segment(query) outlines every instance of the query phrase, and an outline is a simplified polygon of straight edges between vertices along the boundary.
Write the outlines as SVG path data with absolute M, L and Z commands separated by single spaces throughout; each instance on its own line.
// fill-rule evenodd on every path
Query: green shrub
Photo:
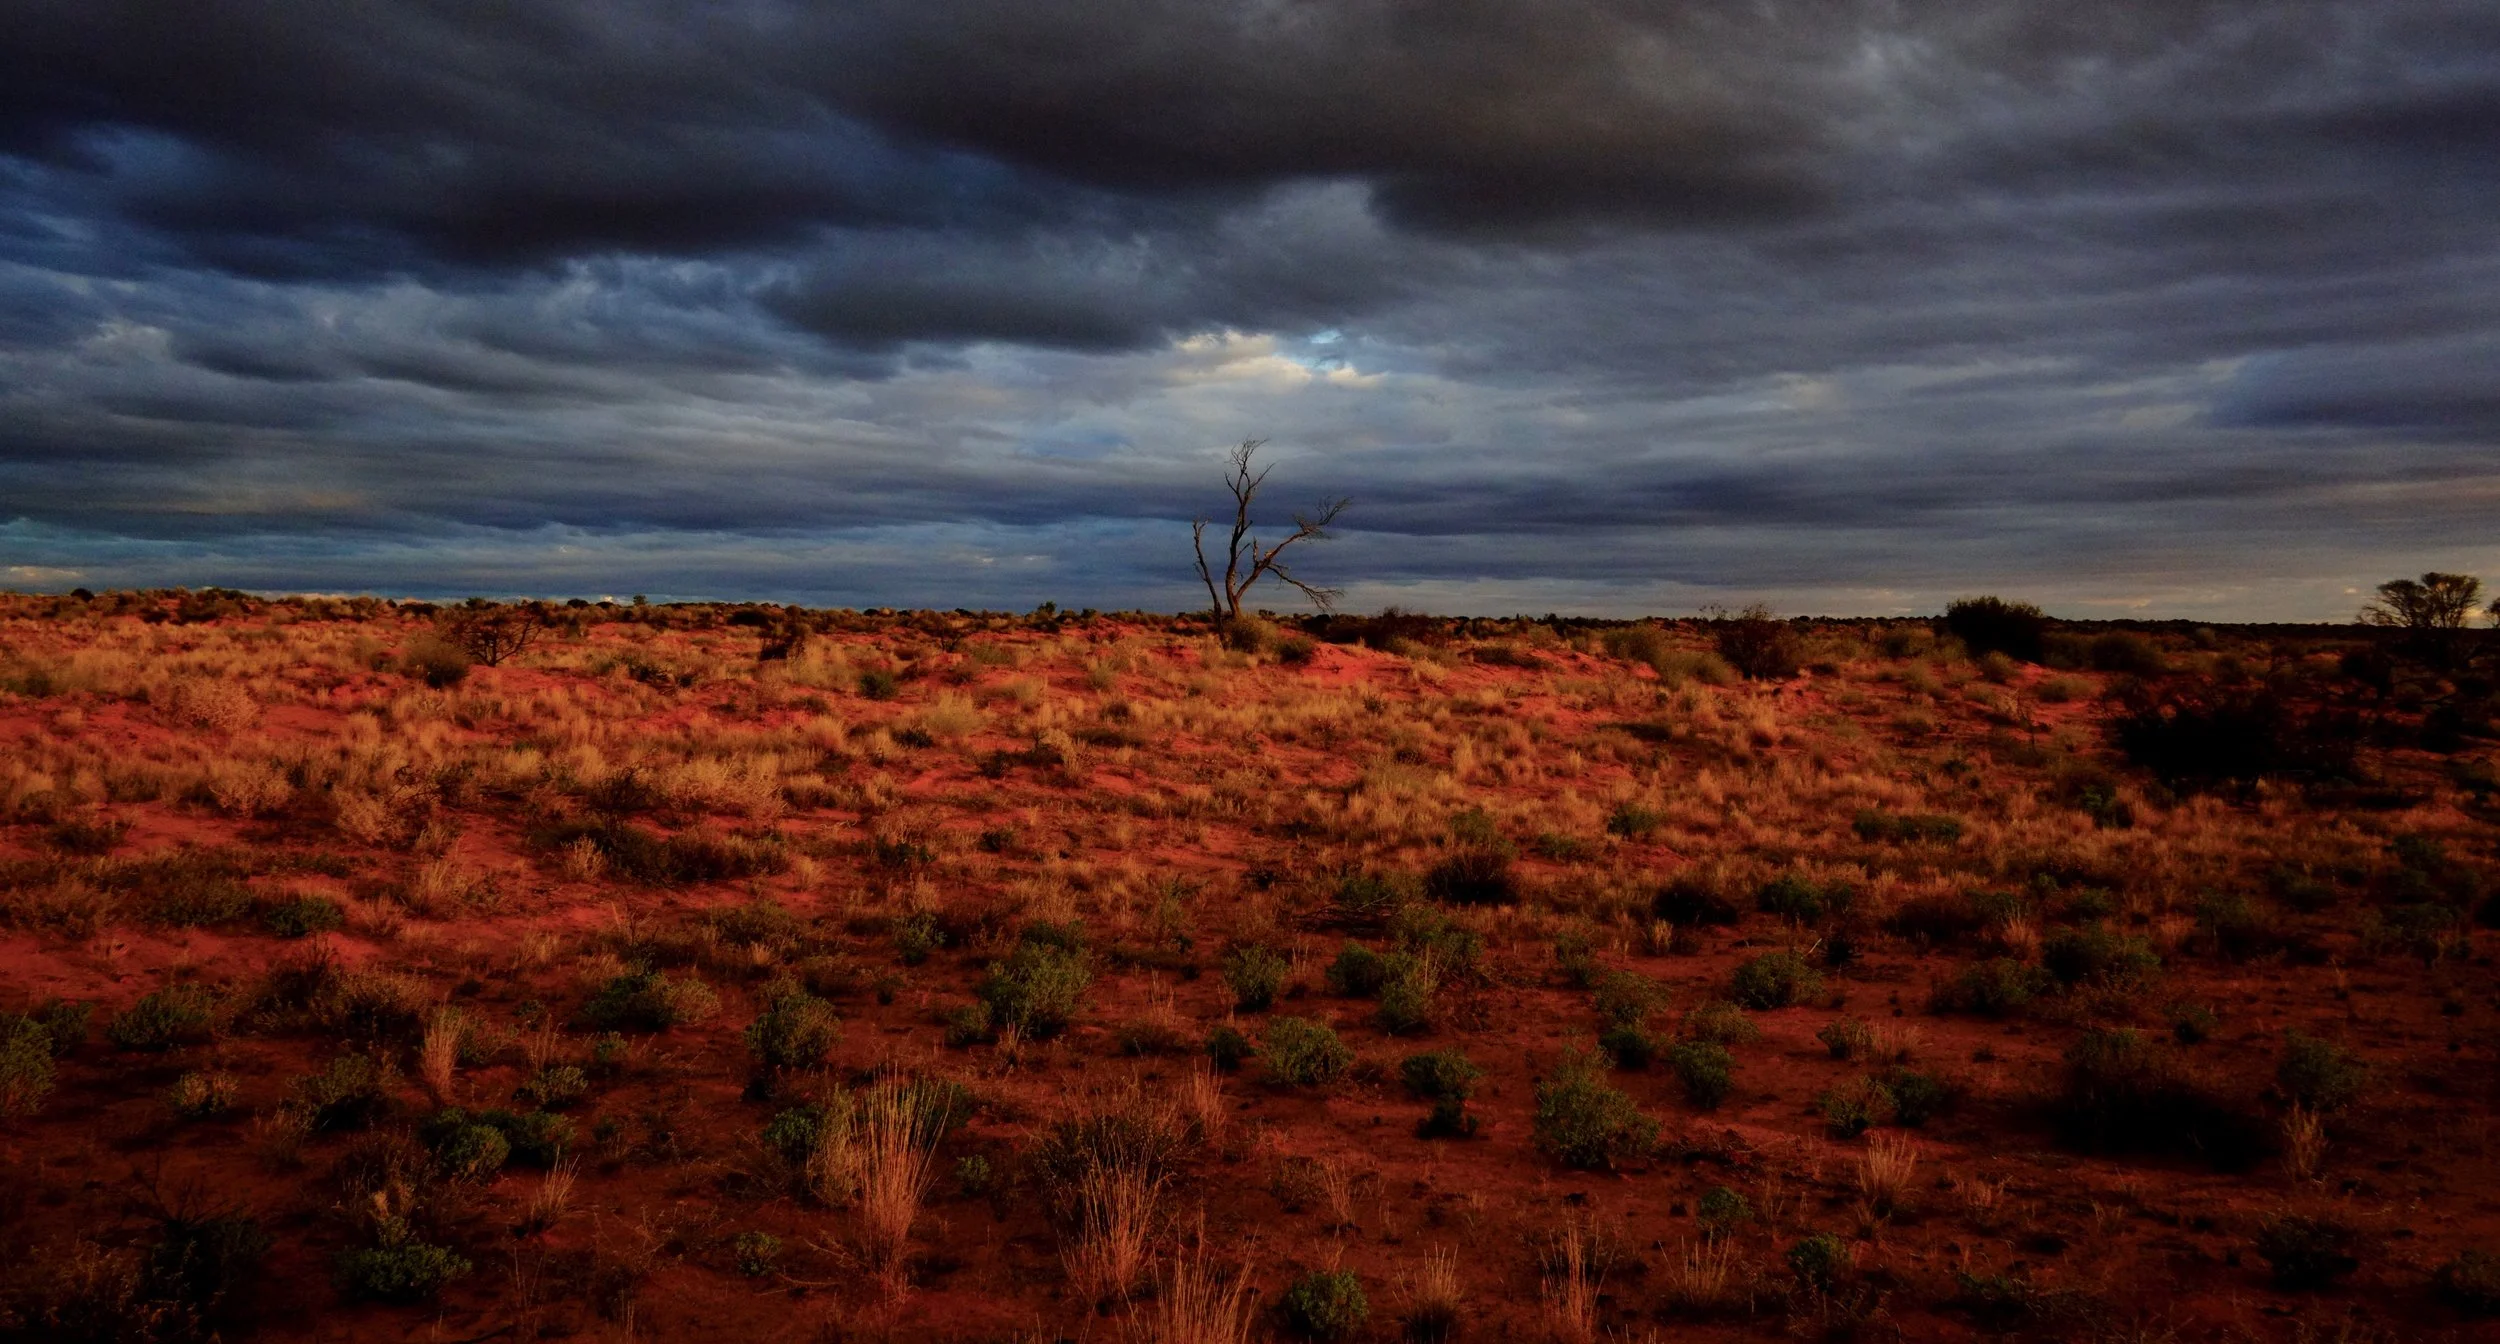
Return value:
M 483 1181 L 495 1176 L 511 1157 L 511 1146 L 503 1131 L 491 1125 L 474 1122 L 460 1108 L 448 1108 L 429 1121 L 425 1129 L 436 1168 L 445 1178 L 457 1181 Z
M 1851 1260 L 1849 1249 L 1840 1239 L 1830 1234 L 1815 1234 L 1800 1239 L 1785 1252 L 1785 1261 L 1802 1285 L 1812 1292 L 1827 1292 L 1847 1273 Z
M 1270 1009 L 1283 988 L 1290 966 L 1288 959 L 1265 944 L 1249 944 L 1231 949 L 1223 958 L 1223 976 L 1234 995 L 1236 1011 L 1264 1012 Z
M 1358 1277 L 1352 1270 L 1313 1271 L 1298 1278 L 1285 1290 L 1279 1302 L 1279 1311 L 1287 1325 L 1295 1332 L 1312 1340 L 1335 1341 L 1346 1339 L 1362 1328 L 1369 1318 L 1369 1306 Z
M 471 1272 L 472 1263 L 449 1249 L 419 1241 L 406 1223 L 393 1218 L 384 1224 L 380 1245 L 348 1250 L 338 1260 L 336 1276 L 341 1293 L 352 1299 L 404 1304 L 431 1299 L 447 1284 Z
M 180 1118 L 193 1121 L 212 1119 L 230 1112 L 236 1106 L 240 1081 L 232 1074 L 219 1071 L 194 1071 L 181 1074 L 167 1093 L 168 1106 Z
M 1753 1211 L 1748 1201 L 1739 1193 L 1726 1186 L 1716 1186 L 1702 1195 L 1696 1206 L 1696 1215 L 1706 1237 L 1715 1240 L 1731 1235 L 1736 1228 L 1753 1218 Z
M 216 999 L 207 987 L 189 982 L 168 985 L 145 996 L 127 1010 L 115 1017 L 106 1029 L 107 1039 L 122 1049 L 147 1052 L 162 1052 L 208 1039 L 215 1023 Z
M 2355 1253 L 2359 1239 L 2353 1229 L 2333 1219 L 2280 1214 L 2262 1223 L 2254 1240 L 2254 1250 L 2267 1262 L 2275 1288 L 2300 1292 L 2325 1287 L 2357 1270 L 2360 1261 Z
M 2050 1107 L 2063 1141 L 2088 1150 L 2116 1152 L 2173 1152 L 2202 1158 L 2223 1169 L 2240 1169 L 2256 1158 L 2263 1136 L 2252 1117 L 2224 1102 L 2191 1077 L 2167 1049 L 2132 1029 L 2087 1032 L 2066 1051 L 2060 1090 Z
M 333 1131 L 365 1128 L 388 1112 L 394 1074 L 387 1062 L 365 1053 L 350 1053 L 333 1058 L 320 1072 L 298 1080 L 292 1089 L 294 1100 L 304 1108 L 316 1131 Z
M 1401 907 L 1389 919 L 1386 930 L 1394 948 L 1412 956 L 1429 960 L 1442 976 L 1455 980 L 1476 977 L 1483 952 L 1483 940 L 1478 934 L 1453 922 L 1444 912 L 1428 904 L 1417 903 Z
M 1821 885 L 1799 874 L 1785 873 L 1764 883 L 1756 892 L 1756 907 L 1763 912 L 1804 924 L 1820 923 L 1827 916 L 1844 912 L 1854 901 L 1854 890 L 1842 884 Z
M 1937 814 L 1889 814 L 1871 810 L 1861 810 L 1853 818 L 1852 829 L 1860 840 L 1870 843 L 1912 843 L 1923 842 L 1951 844 L 1959 840 L 1965 827 L 1959 817 Z
M 1617 1068 L 1636 1071 L 1646 1068 L 1658 1055 L 1661 1043 L 1643 1027 L 1625 1024 L 1617 1024 L 1606 1027 L 1598 1036 L 1598 1047 Z
M 1896 1122 L 1905 1127 L 1919 1128 L 1951 1107 L 1955 1098 L 1955 1089 L 1945 1081 L 1910 1068 L 1895 1066 L 1882 1074 L 1879 1081 L 1892 1101 Z
M 1370 872 L 1349 872 L 1339 877 L 1332 900 L 1332 912 L 1337 919 L 1353 924 L 1372 925 L 1391 917 L 1406 905 L 1409 899 L 1406 881 Z
M 264 912 L 264 922 L 273 933 L 283 938 L 299 938 L 344 928 L 345 912 L 338 902 L 322 895 L 299 895 L 270 905 Z
M 1739 1005 L 1764 1010 L 1788 1006 L 1821 992 L 1821 979 L 1800 954 L 1789 950 L 1779 950 L 1754 956 L 1738 966 L 1732 977 L 1730 997 Z
M 2358 1095 L 2368 1079 L 2368 1068 L 2356 1054 L 2331 1042 L 2294 1031 L 2288 1031 L 2275 1078 L 2285 1097 L 2317 1114 L 2330 1114 L 2346 1108 Z
M 1410 1093 L 1420 1099 L 1466 1101 L 1472 1096 L 1475 1083 L 1483 1077 L 1483 1070 L 1468 1059 L 1460 1049 L 1449 1048 L 1410 1055 L 1403 1060 L 1400 1067 L 1401 1078 Z
M 633 969 L 612 978 L 584 1005 L 579 1016 L 586 1025 L 601 1030 L 661 1031 L 707 1018 L 718 1010 L 718 998 L 707 985 L 695 978 L 673 979 L 655 969 Z
M 967 1048 L 991 1039 L 993 1028 L 991 1008 L 986 1002 L 976 1001 L 946 1010 L 941 1016 L 944 1043 L 951 1048 Z
M 2191 1002 L 2181 1002 L 2170 1005 L 2166 1012 L 2175 1039 L 2181 1044 L 2192 1045 L 2200 1044 L 2210 1038 L 2219 1025 L 2219 1018 L 2211 1008 Z
M 399 661 L 402 670 L 434 689 L 446 689 L 463 681 L 471 669 L 470 655 L 457 645 L 429 632 L 414 639 L 402 653 Z
M 1604 826 L 1608 834 L 1635 840 L 1645 839 L 1662 826 L 1666 818 L 1662 812 L 1630 802 L 1618 804 L 1608 818 Z
M 1725 1047 L 1708 1041 L 1684 1040 L 1672 1045 L 1666 1053 L 1666 1065 L 1676 1076 L 1689 1103 L 1703 1110 L 1717 1109 L 1733 1090 L 1734 1057 Z
M 1616 971 L 1600 976 L 1595 988 L 1594 1005 L 1603 1019 L 1611 1025 L 1637 1028 L 1643 1026 L 1665 1003 L 1667 996 L 1665 987 L 1649 977 L 1630 971 Z
M 2049 631 L 2049 621 L 2039 608 L 2029 603 L 2009 602 L 1994 596 L 1982 596 L 1949 602 L 1941 621 L 1944 630 L 1961 641 L 1974 659 L 1991 652 L 2002 653 L 2013 659 L 2036 663 L 2042 658 L 2044 640 Z
M 1887 1123 L 1894 1116 L 1891 1094 L 1872 1078 L 1862 1077 L 1824 1091 L 1818 1095 L 1816 1105 L 1834 1137 L 1845 1139 L 1856 1137 L 1870 1128 Z
M 793 1167 L 802 1166 L 823 1140 L 829 1125 L 847 1123 L 847 1117 L 818 1104 L 810 1103 L 781 1110 L 768 1121 L 762 1133 L 762 1141 Z
M 1556 965 L 1572 988 L 1585 990 L 1591 988 L 1597 981 L 1601 968 L 1595 959 L 1594 941 L 1584 929 L 1566 929 L 1554 937 L 1552 945 Z
M 49 1033 L 34 1019 L 12 1016 L 0 1022 L 0 1118 L 34 1114 L 53 1089 L 56 1073 Z
M 516 1113 L 508 1110 L 494 1109 L 476 1113 L 477 1121 L 496 1129 L 506 1140 L 511 1161 L 537 1168 L 552 1168 L 573 1145 L 576 1129 L 571 1119 L 545 1111 Z
M 1391 977 L 1381 988 L 1374 1018 L 1376 1024 L 1389 1035 L 1410 1035 L 1430 1030 L 1438 1015 L 1437 980 L 1430 962 L 1400 953 L 1388 959 L 1392 967 Z
M 1227 1024 L 1220 1024 L 1209 1031 L 1205 1049 L 1217 1070 L 1227 1073 L 1237 1071 L 1244 1062 L 1259 1053 L 1250 1038 L 1235 1027 Z
M 1662 887 L 1653 900 L 1652 913 L 1654 918 L 1681 928 L 1734 925 L 1742 916 L 1736 903 L 1710 883 L 1697 876 L 1678 877 Z
M 2442 1299 L 2468 1316 L 2483 1317 L 2500 1315 L 2500 1256 L 2478 1248 L 2468 1248 L 2440 1266 L 2434 1274 L 2434 1285 Z
M 551 1063 L 540 1068 L 515 1089 L 515 1099 L 550 1111 L 568 1110 L 587 1096 L 590 1084 L 587 1073 L 577 1065 Z
M 1760 1030 L 1738 1005 L 1721 1000 L 1700 1004 L 1687 1013 L 1683 1021 L 1683 1034 L 1686 1038 L 1722 1045 L 1748 1044 L 1760 1040 Z
M 2120 986 L 2136 984 L 2160 968 L 2161 959 L 2143 939 L 2118 935 L 2097 923 L 2060 930 L 2052 933 L 2042 946 L 2042 966 L 2061 983 L 2070 986 L 2089 982 Z
M 1591 1058 L 1566 1053 L 1551 1078 L 1537 1085 L 1532 1133 L 1540 1150 L 1566 1166 L 1591 1169 L 1611 1168 L 1620 1162 L 1646 1154 L 1655 1145 L 1659 1122 L 1642 1114 L 1631 1097 L 1606 1083 Z
M 1851 1060 L 1864 1057 L 1873 1047 L 1873 1029 L 1861 1019 L 1843 1016 L 1819 1031 L 1816 1039 L 1824 1043 L 1832 1059 Z
M 236 1306 L 248 1298 L 272 1242 L 256 1218 L 244 1213 L 170 1210 L 160 1214 L 154 1244 L 147 1249 L 144 1272 L 150 1296 L 160 1302 L 178 1304 L 181 1319 L 209 1340 L 220 1337 L 215 1327 L 228 1324 Z
M 1964 966 L 1952 980 L 1937 985 L 1930 996 L 1932 1011 L 1963 1011 L 2000 1018 L 2025 1007 L 2046 990 L 2051 981 L 2046 972 L 2006 957 L 1997 957 Z
M 1391 973 L 1387 960 L 1361 944 L 1349 940 L 1325 972 L 1325 979 L 1332 993 L 1344 997 L 1367 998 L 1377 994 Z
M 1513 905 L 1518 899 L 1517 882 L 1511 870 L 1511 858 L 1499 848 L 1469 847 L 1448 856 L 1427 873 L 1424 886 L 1427 898 L 1449 905 Z
M 782 1246 L 779 1238 L 767 1232 L 751 1230 L 739 1234 L 732 1243 L 732 1261 L 738 1273 L 747 1278 L 759 1278 L 774 1272 Z
M 821 1064 L 840 1037 L 839 1019 L 831 1005 L 798 987 L 794 982 L 775 986 L 768 994 L 765 1008 L 743 1031 L 744 1042 L 757 1067 L 768 1074 L 807 1069 Z
M 1266 1070 L 1271 1078 L 1291 1085 L 1316 1086 L 1334 1082 L 1354 1061 L 1353 1051 L 1342 1041 L 1334 1029 L 1324 1022 L 1301 1017 L 1280 1017 L 1272 1020 L 1263 1034 L 1262 1044 Z
M 1057 1034 L 1069 1025 L 1092 978 L 1090 957 L 1081 944 L 1070 948 L 1056 929 L 1039 936 L 1029 927 L 1013 951 L 992 966 L 977 992 L 990 1009 L 994 1023 L 1000 1027 L 1013 1026 L 1030 1039 L 1043 1039 Z

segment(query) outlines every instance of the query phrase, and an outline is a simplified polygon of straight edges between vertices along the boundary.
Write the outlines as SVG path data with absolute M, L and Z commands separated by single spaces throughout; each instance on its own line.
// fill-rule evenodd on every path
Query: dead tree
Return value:
M 1294 514 L 1295 531 L 1271 545 L 1262 546 L 1252 531 L 1251 507 L 1269 469 L 1253 469 L 1253 458 L 1265 440 L 1246 440 L 1230 453 L 1226 486 L 1235 504 L 1220 582 L 1207 553 L 1204 540 L 1212 520 L 1202 517 L 1192 523 L 1198 570 L 1210 596 L 1210 616 L 1221 623 L 1239 618 L 1244 598 L 1263 579 L 1273 577 L 1300 592 L 1323 611 L 1330 610 L 1340 590 L 1316 586 L 1293 575 L 1283 562 L 1283 553 L 1297 541 L 1328 539 L 1327 529 L 1352 502 L 1345 497 L 1325 502 L 1311 514 Z

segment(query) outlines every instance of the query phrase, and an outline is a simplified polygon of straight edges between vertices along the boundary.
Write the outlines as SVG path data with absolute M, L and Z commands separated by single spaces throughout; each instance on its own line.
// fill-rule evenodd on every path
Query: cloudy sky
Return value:
M 1218 507 L 1224 449 L 1267 438 L 1273 519 L 1327 495 L 1352 496 L 1345 532 L 1304 562 L 1357 608 L 1675 613 L 1761 598 L 1791 612 L 1921 613 L 1978 590 L 2034 598 L 2060 614 L 2343 619 L 2378 579 L 2438 566 L 2500 576 L 2500 8 L 2485 0 L 1926 4 L 1848 0 L 1203 0 L 540 0 L 509 6 L 439 0 L 0 1 L 0 587 L 216 584 L 275 590 L 769 598 L 852 605 L 1185 607 L 1189 518 Z

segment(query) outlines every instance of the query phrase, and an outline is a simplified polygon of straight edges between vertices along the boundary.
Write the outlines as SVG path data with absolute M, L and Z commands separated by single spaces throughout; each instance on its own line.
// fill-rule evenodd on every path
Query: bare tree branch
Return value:
M 1325 501 L 1314 513 L 1294 515 L 1295 531 L 1271 545 L 1262 546 L 1255 534 L 1250 508 L 1270 469 L 1255 467 L 1255 454 L 1264 440 L 1245 440 L 1229 454 L 1225 484 L 1235 503 L 1220 586 L 1205 548 L 1205 536 L 1211 520 L 1201 518 L 1192 524 L 1198 571 L 1209 593 L 1211 618 L 1221 621 L 1239 618 L 1244 599 L 1259 582 L 1271 577 L 1299 591 L 1324 611 L 1331 609 L 1341 590 L 1310 584 L 1293 575 L 1283 562 L 1283 553 L 1297 542 L 1328 539 L 1328 528 L 1352 503 L 1346 498 Z

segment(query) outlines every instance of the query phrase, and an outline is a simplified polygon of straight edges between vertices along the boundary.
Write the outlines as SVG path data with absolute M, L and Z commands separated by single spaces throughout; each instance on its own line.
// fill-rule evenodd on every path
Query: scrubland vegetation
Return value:
M 2011 603 L 1964 603 L 1943 621 L 1786 622 L 1758 609 L 1687 622 L 1198 619 L 602 606 L 432 608 L 207 592 L 0 599 L 0 1336 L 49 1340 L 657 1338 L 1108 1340 L 2032 1337 L 2113 1340 L 2474 1338 L 2500 1306 L 2500 997 L 2491 974 L 2496 799 L 2490 654 L 2469 631 L 2428 649 L 2394 629 L 2064 626 Z

